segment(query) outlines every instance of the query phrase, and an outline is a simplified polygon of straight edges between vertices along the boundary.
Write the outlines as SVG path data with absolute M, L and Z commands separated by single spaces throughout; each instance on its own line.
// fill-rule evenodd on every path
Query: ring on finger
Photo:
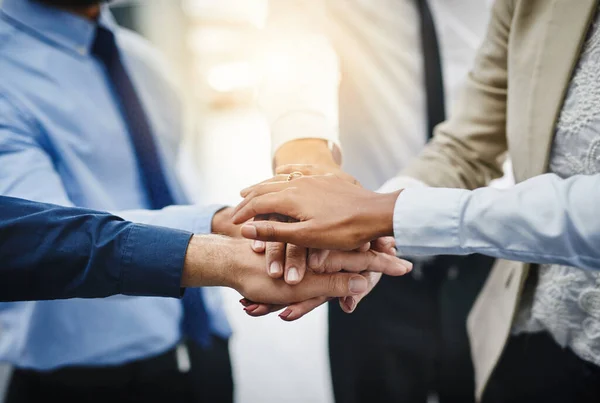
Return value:
M 289 182 L 295 179 L 302 177 L 303 175 L 301 172 L 295 171 L 291 173 L 290 173 L 287 178 L 287 182 Z

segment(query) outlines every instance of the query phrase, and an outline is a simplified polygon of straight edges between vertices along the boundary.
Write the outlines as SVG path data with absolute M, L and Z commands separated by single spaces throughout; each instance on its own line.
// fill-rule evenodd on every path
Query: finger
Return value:
M 306 248 L 290 244 L 288 244 L 286 249 L 285 266 L 285 281 L 289 284 L 297 284 L 301 282 L 304 276 L 306 270 L 307 250 Z
M 272 177 L 256 184 L 243 189 L 240 192 L 240 196 L 244 197 L 254 188 L 261 185 L 269 183 L 278 182 L 288 182 L 289 173 L 285 174 L 279 174 Z
M 282 189 L 276 190 L 271 190 L 274 188 L 289 187 L 293 181 L 288 181 L 288 175 L 279 175 L 271 179 L 251 186 L 241 190 L 239 194 L 243 197 L 247 197 L 253 193 L 260 190 L 262 194 L 268 193 L 276 191 L 280 191 Z M 264 188 L 265 188 L 271 191 L 265 191 Z
M 262 304 L 258 304 L 256 309 L 255 309 L 251 312 L 250 312 L 246 310 L 246 312 L 249 316 L 256 317 L 261 317 L 281 310 L 285 308 L 285 305 L 276 305 Z
M 245 224 L 241 229 L 241 233 L 243 237 L 250 239 L 260 240 L 268 242 L 285 242 L 307 247 L 316 246 L 312 244 L 312 237 L 305 235 L 305 231 L 307 231 L 309 224 L 305 222 L 295 222 L 287 223 L 267 221 L 256 222 Z
M 257 240 L 256 240 L 252 242 L 251 246 L 252 250 L 256 253 L 260 253 L 260 254 L 264 253 L 266 249 L 266 245 L 265 242 Z
M 371 250 L 371 244 L 372 243 L 368 242 L 366 243 L 357 250 L 360 252 L 367 252 L 370 248 Z
M 311 175 L 327 173 L 324 169 L 317 169 L 316 165 L 308 164 L 288 164 L 279 166 L 276 170 L 276 174 L 280 175 L 284 175 L 286 176 L 294 172 L 299 172 L 305 175 L 309 176 Z
M 349 251 L 351 252 L 337 251 L 331 251 L 328 258 L 324 262 L 322 266 L 324 271 L 328 273 L 343 271 L 359 273 L 365 271 L 377 272 L 392 276 L 401 276 L 406 274 L 412 270 L 412 263 L 380 252 L 370 250 L 366 252 Z
M 259 307 L 259 305 L 257 304 L 252 304 L 245 307 L 244 306 L 244 310 L 245 312 L 250 314 L 251 313 Z
M 372 242 L 371 248 L 376 251 L 389 254 L 393 256 L 397 255 L 396 243 L 394 237 L 383 237 L 379 238 Z
M 366 278 L 360 275 L 348 273 L 335 273 L 337 274 L 321 275 L 315 274 L 310 276 L 306 276 L 304 281 L 300 285 L 293 286 L 297 293 L 296 301 L 304 301 L 318 296 L 335 297 L 358 295 L 366 291 L 368 287 L 368 282 Z
M 323 263 L 328 256 L 330 251 L 326 249 L 310 249 L 309 252 L 308 263 L 308 267 L 313 271 L 317 273 L 324 273 Z
M 312 299 L 294 304 L 291 305 L 284 310 L 279 316 L 283 321 L 291 322 L 299 319 L 320 306 L 332 299 L 331 298 L 325 297 L 317 297 Z
M 279 214 L 295 218 L 296 204 L 292 194 L 281 191 L 275 191 L 274 193 L 260 194 L 253 192 L 236 207 L 233 214 L 232 219 L 235 224 L 241 224 L 259 215 L 270 214 Z M 280 188 L 284 190 L 288 188 Z
M 285 258 L 286 246 L 284 243 L 274 242 L 268 242 L 266 248 L 266 253 L 265 251 L 267 269 L 268 275 L 273 278 L 281 278 L 284 273 L 284 262 Z
M 377 284 L 381 278 L 383 274 L 379 273 L 368 272 L 363 274 L 367 280 L 369 285 L 367 291 L 361 294 L 356 296 L 352 296 L 341 298 L 339 298 L 339 302 L 341 309 L 345 312 L 349 314 L 354 312 L 361 300 L 369 294 Z
M 269 313 L 275 312 L 285 308 L 285 305 L 262 304 L 253 302 L 243 297 L 239 302 L 245 308 L 244 310 L 251 316 L 263 316 Z M 247 311 L 251 306 L 252 308 L 251 312 Z

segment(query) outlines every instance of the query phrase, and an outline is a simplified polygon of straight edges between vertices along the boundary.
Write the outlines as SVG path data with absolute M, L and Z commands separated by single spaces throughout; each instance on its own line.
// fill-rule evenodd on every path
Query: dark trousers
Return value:
M 140 402 L 149 403 L 210 402 L 229 403 L 233 401 L 233 383 L 227 341 L 214 338 L 212 346 L 206 350 L 190 342 L 186 343 L 189 353 L 191 367 L 188 372 L 181 372 L 178 365 L 175 348 L 158 356 L 126 364 L 121 366 L 96 368 L 84 367 L 71 367 L 51 372 L 42 372 L 18 369 L 13 372 L 5 403 L 26 403 L 47 401 L 66 403 L 127 403 Z
M 466 327 L 466 317 L 490 270 L 493 259 L 477 255 L 466 257 L 440 257 L 413 272 L 422 274 L 421 279 L 411 275 L 398 278 L 384 277 L 378 287 L 363 301 L 352 315 L 344 314 L 336 303 L 329 304 L 329 339 L 331 370 L 336 403 L 425 403 L 429 394 L 437 394 L 441 403 L 468 403 L 474 401 L 474 378 Z
M 600 402 L 600 367 L 583 360 L 576 355 L 569 349 L 563 349 L 556 343 L 548 333 L 527 334 L 511 337 L 484 393 L 482 403 L 529 403 L 533 402 L 556 403 L 595 403 Z

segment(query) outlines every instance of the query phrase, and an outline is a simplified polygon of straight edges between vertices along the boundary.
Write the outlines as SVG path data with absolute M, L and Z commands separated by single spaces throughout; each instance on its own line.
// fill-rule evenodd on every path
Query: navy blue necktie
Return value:
M 144 184 L 150 204 L 153 209 L 159 209 L 176 204 L 168 185 L 163 171 L 155 142 L 148 119 L 132 82 L 123 64 L 113 33 L 105 28 L 98 26 L 92 49 L 92 53 L 104 66 L 119 100 L 121 110 L 133 144 L 142 180 Z M 209 319 L 203 301 L 201 288 L 191 288 L 186 290 L 183 302 L 185 312 L 183 326 L 185 333 L 194 340 L 205 345 L 210 341 Z
M 445 120 L 445 99 L 442 66 L 437 34 L 432 14 L 428 4 L 427 0 L 417 0 L 417 7 L 420 15 L 421 23 L 421 41 L 423 56 L 428 122 L 428 140 L 432 139 L 435 126 Z

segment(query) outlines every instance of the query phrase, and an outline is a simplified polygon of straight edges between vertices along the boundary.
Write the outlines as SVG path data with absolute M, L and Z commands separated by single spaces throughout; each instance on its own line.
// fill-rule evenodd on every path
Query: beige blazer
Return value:
M 589 28 L 594 19 L 598 0 L 496 0 L 488 33 L 450 120 L 438 126 L 434 140 L 416 161 L 403 173 L 413 176 L 432 186 L 470 188 L 482 187 L 501 174 L 501 163 L 507 152 L 512 160 L 515 178 L 518 182 L 546 172 L 557 119 L 574 69 Z M 487 382 L 501 355 L 508 338 L 529 268 L 526 264 L 498 260 L 474 306 L 468 320 L 468 328 L 475 369 L 477 398 L 480 398 Z

